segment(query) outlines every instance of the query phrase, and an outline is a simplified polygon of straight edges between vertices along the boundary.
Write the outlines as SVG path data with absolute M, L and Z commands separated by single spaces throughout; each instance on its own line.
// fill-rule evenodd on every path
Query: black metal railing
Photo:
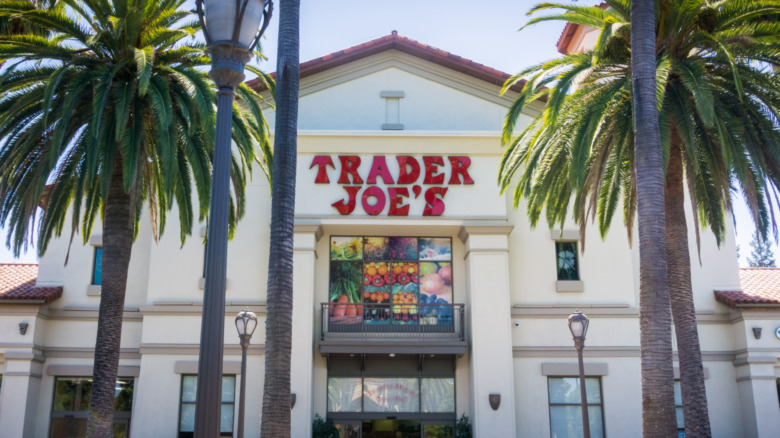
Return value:
M 327 336 L 350 337 L 379 337 L 383 338 L 436 337 L 464 340 L 464 304 L 418 304 L 366 303 L 357 304 L 321 303 L 321 339 L 324 340 Z

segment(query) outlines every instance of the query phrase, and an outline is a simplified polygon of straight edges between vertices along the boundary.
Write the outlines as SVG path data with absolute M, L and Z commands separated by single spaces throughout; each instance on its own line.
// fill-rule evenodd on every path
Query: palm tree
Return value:
M 167 213 L 176 207 L 181 224 L 180 237 L 184 242 L 196 220 L 205 220 L 209 207 L 211 155 L 213 151 L 216 94 L 203 68 L 210 62 L 203 52 L 204 46 L 191 40 L 199 28 L 191 12 L 180 9 L 185 0 L 82 0 L 63 0 L 56 10 L 39 10 L 31 0 L 0 1 L 0 12 L 49 29 L 49 38 L 27 33 L 0 37 L 0 59 L 9 63 L 0 78 L 0 209 L 0 222 L 9 227 L 7 244 L 17 253 L 27 249 L 29 238 L 36 233 L 39 254 L 44 254 L 52 237 L 68 231 L 71 237 L 80 232 L 85 244 L 91 235 L 96 217 L 102 216 L 103 270 L 88 436 L 112 437 L 114 399 L 128 267 L 144 204 L 148 206 L 155 240 L 165 232 Z M 232 162 L 233 193 L 230 216 L 234 224 L 244 213 L 244 186 L 254 161 L 270 159 L 266 125 L 261 113 L 259 96 L 243 84 L 237 92 L 243 106 L 233 108 L 233 136 L 236 146 Z M 192 209 L 193 190 L 199 201 L 197 212 Z M 37 205 L 44 195 L 46 208 L 41 212 Z M 65 230 L 68 217 L 73 225 Z
M 267 313 L 264 386 L 262 416 L 261 437 L 289 437 L 291 428 L 290 405 L 290 375 L 292 332 L 293 281 L 293 243 L 297 150 L 297 128 L 299 81 L 299 24 L 300 0 L 279 0 L 279 27 L 275 99 L 276 105 L 270 245 L 267 291 Z
M 563 14 L 534 18 L 530 23 L 551 20 L 565 20 L 601 29 L 595 49 L 531 67 L 507 82 L 507 87 L 524 75 L 531 75 L 528 86 L 507 116 L 503 138 L 509 145 L 501 165 L 499 181 L 504 190 L 523 164 L 515 196 L 515 206 L 525 196 L 531 221 L 536 225 L 544 208 L 549 225 L 564 222 L 572 198 L 575 220 L 581 224 L 582 237 L 589 217 L 597 221 L 603 237 L 621 203 L 630 243 L 634 219 L 642 204 L 639 152 L 630 147 L 636 137 L 631 124 L 639 125 L 635 101 L 652 100 L 657 106 L 661 144 L 656 147 L 665 157 L 665 220 L 655 222 L 658 227 L 666 224 L 666 250 L 671 303 L 678 343 L 686 433 L 692 436 L 709 436 L 710 432 L 690 276 L 690 260 L 684 204 L 686 184 L 695 212 L 693 219 L 697 237 L 701 225 L 711 228 L 719 245 L 725 236 L 726 210 L 731 210 L 731 192 L 739 186 L 748 202 L 758 229 L 765 233 L 769 225 L 770 195 L 780 184 L 780 137 L 776 128 L 780 84 L 770 68 L 778 63 L 780 5 L 776 1 L 662 2 L 657 16 L 654 76 L 659 81 L 652 98 L 635 99 L 636 89 L 632 82 L 636 67 L 635 28 L 629 22 L 629 1 L 608 1 L 609 10 L 546 4 L 535 9 L 564 8 Z M 515 123 L 522 108 L 538 95 L 548 95 L 548 106 L 543 115 L 512 139 Z M 643 366 L 643 409 L 648 410 L 645 390 L 652 391 Z M 654 382 L 668 392 L 672 377 Z

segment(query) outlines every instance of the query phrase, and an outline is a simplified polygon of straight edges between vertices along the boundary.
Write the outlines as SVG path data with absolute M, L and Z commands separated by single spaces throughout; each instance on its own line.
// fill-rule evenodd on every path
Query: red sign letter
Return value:
M 377 176 L 381 176 L 385 184 L 394 184 L 394 181 L 389 171 L 388 172 L 386 161 L 384 156 L 374 156 L 373 159 L 372 164 L 367 180 L 367 184 L 376 184 L 376 180 Z
M 329 178 L 327 172 L 327 165 L 336 169 L 330 156 L 317 155 L 313 159 L 311 164 L 310 169 L 314 167 L 315 165 L 318 166 L 317 175 L 315 179 L 315 183 L 319 184 L 324 183 L 330 183 Z
M 461 184 L 460 175 L 463 175 L 463 184 L 474 184 L 474 182 L 471 178 L 468 172 L 468 169 L 471 163 L 470 158 L 465 156 L 452 156 L 448 157 L 452 167 L 452 171 L 449 184 Z
M 368 186 L 364 191 L 362 197 L 362 205 L 365 212 L 370 215 L 377 215 L 383 211 L 386 201 L 386 197 L 383 190 L 376 186 Z M 377 201 L 374 205 L 369 204 L 368 199 L 373 196 L 376 197 Z
M 444 174 L 438 173 L 437 174 L 438 170 L 436 166 L 444 166 L 443 158 L 440 156 L 424 156 L 423 160 L 425 167 L 425 172 L 424 184 L 444 184 Z
M 338 183 L 341 184 L 350 184 L 348 174 L 352 174 L 352 184 L 362 184 L 363 182 L 357 171 L 361 161 L 360 156 L 341 156 L 340 154 L 339 158 L 341 165 L 341 171 Z
M 443 187 L 432 187 L 425 191 L 425 195 L 426 205 L 424 209 L 423 216 L 440 216 L 444 212 L 445 206 L 443 198 L 449 188 Z M 436 196 L 441 194 L 441 197 Z
M 420 173 L 420 166 L 418 161 L 414 157 L 408 156 L 397 156 L 397 159 L 400 169 L 398 180 L 398 184 L 412 184 L 418 180 Z M 412 167 L 409 170 L 407 166 Z
M 408 188 L 404 187 L 388 187 L 389 203 L 389 210 L 388 215 L 393 216 L 408 216 L 410 206 L 408 204 L 404 205 L 400 205 L 403 201 L 403 197 L 408 197 L 409 195 Z
M 356 196 L 359 191 L 361 187 L 357 186 L 353 186 L 349 187 L 344 187 L 348 194 L 347 200 L 338 201 L 332 204 L 342 215 L 347 215 L 354 211 L 356 203 Z

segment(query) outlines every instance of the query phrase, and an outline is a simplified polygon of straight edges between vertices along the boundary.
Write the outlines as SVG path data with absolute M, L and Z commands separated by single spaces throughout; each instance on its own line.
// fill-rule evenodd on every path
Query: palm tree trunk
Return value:
M 669 285 L 672 311 L 678 348 L 681 387 L 686 437 L 707 437 L 711 436 L 702 362 L 691 282 L 690 253 L 688 242 L 688 233 L 684 207 L 684 189 L 681 145 L 677 134 L 673 133 L 667 168 L 665 192 L 666 204 L 666 237 Z
M 640 332 L 642 388 L 642 432 L 644 437 L 669 437 L 677 435 L 674 403 L 671 334 L 671 313 L 667 274 L 664 217 L 664 188 L 663 161 L 658 120 L 655 73 L 656 60 L 654 0 L 633 0 L 631 6 L 631 35 L 635 153 L 638 203 L 637 208 L 640 257 Z
M 124 304 L 129 263 L 131 255 L 134 231 L 130 196 L 125 191 L 123 185 L 121 158 L 117 158 L 105 205 L 103 231 L 102 281 L 94 364 L 92 392 L 90 403 L 90 415 L 87 436 L 93 438 L 112 438 L 115 390 L 118 368 Z
M 265 369 L 261 437 L 278 438 L 290 436 L 290 374 L 293 294 L 293 241 L 297 148 L 297 128 L 299 77 L 299 20 L 300 0 L 281 0 L 278 43 L 275 136 L 272 183 L 271 232 L 267 292 Z

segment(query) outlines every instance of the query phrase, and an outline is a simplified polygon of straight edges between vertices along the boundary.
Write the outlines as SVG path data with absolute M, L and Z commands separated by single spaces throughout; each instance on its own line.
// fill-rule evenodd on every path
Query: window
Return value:
M 579 377 L 548 377 L 548 389 L 550 412 L 551 438 L 574 438 L 583 436 L 580 382 Z M 599 377 L 585 378 L 588 412 L 591 438 L 604 438 L 603 404 Z
M 556 241 L 557 275 L 557 279 L 560 281 L 578 281 L 579 279 L 577 252 L 577 242 L 571 241 Z
M 328 412 L 356 412 L 455 413 L 455 381 L 454 377 L 435 378 L 415 377 L 328 377 Z
M 94 254 L 94 259 L 92 277 L 92 285 L 102 285 L 102 257 L 103 247 L 95 247 Z
M 77 436 L 86 436 L 86 431 L 89 414 L 89 405 L 91 397 L 92 377 L 56 377 L 51 417 L 50 438 L 63 438 Z M 133 397 L 134 379 L 119 377 L 116 383 L 114 411 L 114 438 L 125 438 L 129 436 L 129 429 Z
M 194 436 L 194 427 L 195 411 L 197 388 L 197 375 L 183 375 L 182 381 L 179 428 L 178 438 L 190 438 Z M 235 376 L 223 376 L 222 385 L 222 397 L 220 431 L 220 437 L 233 437 L 233 433 L 235 396 Z
M 676 416 L 677 427 L 678 433 L 683 432 L 680 436 L 684 436 L 684 425 L 683 406 L 681 395 L 681 385 L 679 380 L 674 380 L 674 393 Z

